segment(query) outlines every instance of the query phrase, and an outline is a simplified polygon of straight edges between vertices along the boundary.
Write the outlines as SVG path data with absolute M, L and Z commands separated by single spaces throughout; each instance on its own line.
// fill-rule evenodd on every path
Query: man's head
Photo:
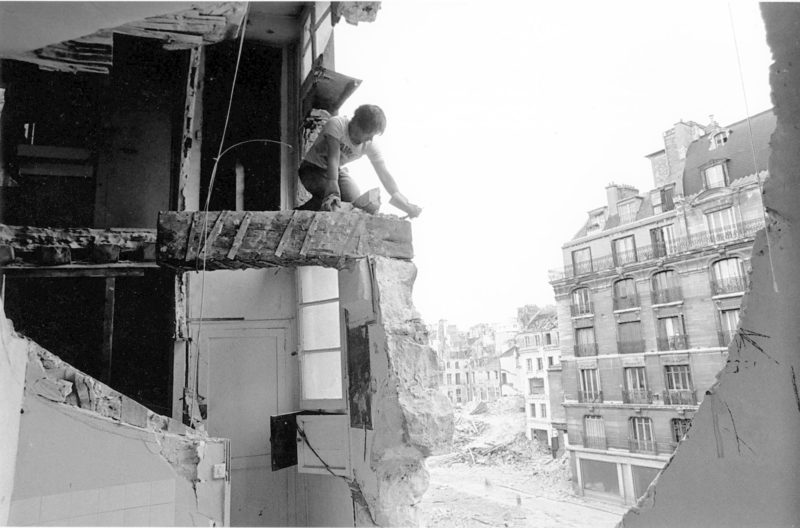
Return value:
M 350 130 L 348 131 L 353 142 L 358 144 L 363 142 L 372 140 L 374 135 L 383 133 L 386 126 L 386 118 L 384 113 L 380 107 L 366 104 L 360 106 L 356 109 L 350 124 Z

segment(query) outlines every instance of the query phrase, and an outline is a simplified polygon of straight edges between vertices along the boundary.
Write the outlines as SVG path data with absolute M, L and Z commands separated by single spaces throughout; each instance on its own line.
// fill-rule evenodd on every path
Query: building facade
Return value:
M 555 435 L 552 423 L 552 407 L 550 399 L 551 389 L 548 377 L 548 369 L 560 363 L 560 351 L 556 312 L 552 310 L 541 310 L 531 318 L 516 338 L 518 350 L 519 364 L 517 380 L 521 391 L 525 395 L 526 435 L 530 440 L 536 440 L 542 447 L 552 448 L 551 438 Z
M 563 246 L 565 268 L 550 275 L 558 307 L 559 332 L 561 336 L 563 404 L 574 482 L 579 493 L 633 504 L 669 459 L 678 442 L 686 434 L 703 395 L 727 360 L 728 346 L 737 335 L 740 304 L 747 287 L 751 248 L 756 232 L 765 225 L 760 188 L 767 175 L 768 141 L 776 121 L 771 110 L 725 127 L 680 122 L 664 134 L 665 149 L 650 155 L 656 188 L 644 194 L 629 186 L 610 184 L 606 189 L 607 205 L 590 211 L 588 219 L 575 238 Z

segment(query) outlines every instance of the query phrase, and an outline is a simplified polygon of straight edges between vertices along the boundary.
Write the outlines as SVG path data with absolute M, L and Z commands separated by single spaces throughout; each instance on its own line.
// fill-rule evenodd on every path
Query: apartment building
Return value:
M 686 434 L 703 395 L 727 360 L 728 346 L 737 335 L 739 308 L 748 284 L 751 248 L 756 232 L 765 225 L 760 187 L 767 174 L 770 135 L 776 124 L 771 109 L 723 128 L 713 120 L 707 125 L 680 121 L 664 134 L 664 149 L 647 156 L 651 161 L 655 188 L 645 194 L 630 186 L 611 184 L 606 189 L 607 204 L 589 212 L 587 221 L 575 237 L 563 246 L 564 269 L 550 273 L 558 308 L 558 327 L 561 338 L 561 377 L 564 415 L 574 480 L 578 493 L 633 504 L 669 459 L 678 442 Z
M 516 338 L 519 364 L 518 375 L 519 385 L 525 397 L 526 427 L 526 436 L 531 440 L 535 440 L 544 447 L 550 448 L 554 430 L 552 423 L 552 406 L 550 400 L 551 387 L 548 378 L 548 368 L 552 367 L 560 362 L 560 352 L 557 319 L 555 310 L 543 309 L 533 316 Z
M 441 371 L 440 385 L 441 389 L 447 396 L 451 403 L 459 405 L 472 401 L 471 394 L 470 371 L 468 355 L 465 350 L 456 350 L 448 353 L 445 359 L 440 362 L 444 367 Z

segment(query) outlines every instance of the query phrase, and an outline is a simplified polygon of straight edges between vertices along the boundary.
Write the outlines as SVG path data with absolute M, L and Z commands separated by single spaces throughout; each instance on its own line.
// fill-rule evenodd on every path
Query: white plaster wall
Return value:
M 27 363 L 27 350 L 23 341 L 14 338 L 12 325 L 10 320 L 6 319 L 1 298 L 0 301 L 0 425 L 0 468 L 14 468 L 16 464 L 20 423 L 20 416 L 24 387 L 25 370 Z M 14 483 L 14 471 L 6 469 L 0 472 L 0 525 L 7 525 L 9 511 Z

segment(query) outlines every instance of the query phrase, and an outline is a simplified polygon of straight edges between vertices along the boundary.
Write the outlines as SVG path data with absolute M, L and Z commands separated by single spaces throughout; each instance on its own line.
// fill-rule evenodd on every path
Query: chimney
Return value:
M 617 209 L 617 203 L 620 197 L 620 189 L 618 185 L 614 183 L 610 183 L 606 188 L 607 199 L 608 207 L 608 216 L 614 216 L 618 214 Z

